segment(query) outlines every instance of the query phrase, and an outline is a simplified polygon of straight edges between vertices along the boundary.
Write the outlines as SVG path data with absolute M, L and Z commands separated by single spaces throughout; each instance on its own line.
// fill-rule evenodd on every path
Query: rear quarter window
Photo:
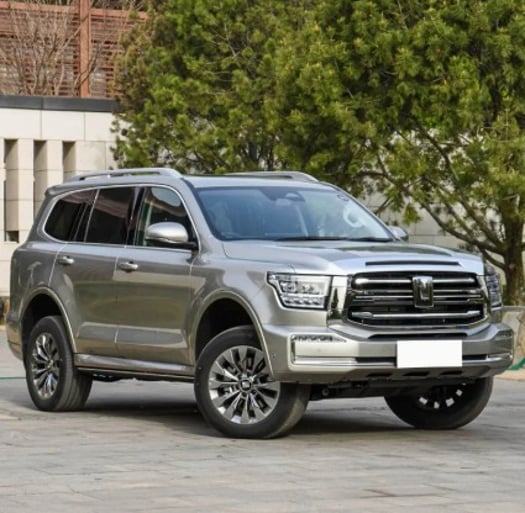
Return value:
M 60 199 L 53 208 L 46 222 L 44 229 L 47 234 L 56 239 L 63 241 L 68 241 L 77 240 L 77 236 L 83 236 L 83 232 L 82 225 L 85 229 L 85 224 L 92 202 L 94 191 L 91 190 L 87 191 L 79 191 L 68 195 Z

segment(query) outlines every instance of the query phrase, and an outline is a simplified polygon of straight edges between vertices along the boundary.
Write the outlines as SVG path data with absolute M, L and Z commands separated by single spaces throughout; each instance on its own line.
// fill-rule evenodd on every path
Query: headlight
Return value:
M 330 289 L 331 281 L 331 276 L 306 275 L 275 273 L 269 273 L 267 278 L 270 285 L 276 290 L 282 305 L 290 308 L 313 309 L 325 309 Z
M 496 308 L 502 306 L 502 301 L 500 281 L 498 276 L 495 270 L 492 266 L 486 265 L 485 268 L 485 276 L 484 276 L 491 308 Z

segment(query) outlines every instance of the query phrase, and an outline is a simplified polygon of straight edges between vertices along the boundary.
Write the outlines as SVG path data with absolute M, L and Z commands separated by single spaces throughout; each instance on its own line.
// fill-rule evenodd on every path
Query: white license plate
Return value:
M 397 368 L 462 367 L 462 340 L 407 340 L 397 342 Z

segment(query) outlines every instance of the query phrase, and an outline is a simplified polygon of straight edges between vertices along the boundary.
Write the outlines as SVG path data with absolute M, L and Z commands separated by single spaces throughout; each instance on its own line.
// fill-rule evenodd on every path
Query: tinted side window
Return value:
M 61 199 L 57 202 L 47 220 L 45 227 L 45 231 L 51 236 L 59 240 L 66 241 L 76 240 L 78 236 L 83 237 L 82 225 L 85 227 L 85 221 L 87 218 L 94 194 L 93 190 L 81 191 L 70 194 Z
M 163 222 L 175 222 L 183 225 L 188 232 L 190 241 L 194 239 L 191 223 L 186 211 L 178 194 L 172 190 L 162 187 L 153 187 L 145 190 L 144 196 L 140 210 L 137 229 L 135 235 L 134 241 L 135 245 L 149 245 L 144 236 L 146 228 L 153 224 Z
M 134 187 L 122 187 L 116 188 L 99 189 L 89 223 L 86 242 L 113 244 L 125 244 L 126 242 L 135 191 Z

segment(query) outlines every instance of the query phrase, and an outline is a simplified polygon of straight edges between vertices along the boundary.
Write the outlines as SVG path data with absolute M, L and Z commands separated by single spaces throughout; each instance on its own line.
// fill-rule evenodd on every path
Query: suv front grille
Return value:
M 484 294 L 476 274 L 437 272 L 410 273 L 404 272 L 389 272 L 387 273 L 375 273 L 357 274 L 349 279 L 347 302 L 349 321 L 363 325 L 386 327 L 419 326 L 452 327 L 469 325 L 484 319 Z

